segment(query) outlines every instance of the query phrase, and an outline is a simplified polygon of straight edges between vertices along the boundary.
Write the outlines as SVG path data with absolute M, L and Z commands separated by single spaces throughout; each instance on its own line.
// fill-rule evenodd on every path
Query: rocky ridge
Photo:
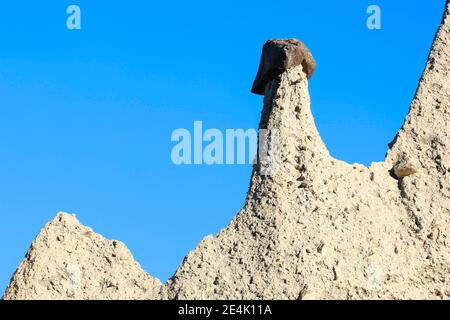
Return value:
M 317 131 L 311 111 L 305 63 L 290 65 L 281 73 L 266 80 L 260 128 L 277 134 L 277 152 L 272 164 L 276 169 L 270 174 L 263 174 L 263 164 L 255 164 L 245 205 L 228 226 L 217 235 L 204 238 L 194 251 L 188 254 L 172 278 L 164 285 L 143 271 L 121 242 L 107 240 L 81 224 L 71 215 L 61 213 L 43 228 L 15 273 L 4 295 L 4 299 L 322 299 L 450 299 L 450 8 L 450 1 L 447 1 L 443 20 L 435 38 L 427 64 L 409 112 L 401 129 L 389 148 L 384 162 L 374 163 L 369 167 L 342 162 L 331 157 Z

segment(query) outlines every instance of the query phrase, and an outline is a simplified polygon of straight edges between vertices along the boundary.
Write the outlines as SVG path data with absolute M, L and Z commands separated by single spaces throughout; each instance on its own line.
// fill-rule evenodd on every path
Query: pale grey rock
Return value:
M 60 213 L 43 228 L 32 244 L 23 261 L 15 273 L 3 297 L 7 300 L 14 299 L 22 300 L 27 299 L 158 299 L 164 296 L 162 283 L 148 275 L 133 258 L 128 249 L 120 241 L 111 241 L 93 232 L 91 228 L 84 226 L 72 215 L 65 213 Z
M 142 271 L 123 246 L 114 247 L 112 243 L 93 233 L 87 232 L 85 228 L 68 216 L 62 215 L 63 221 L 54 220 L 38 236 L 13 278 L 5 294 L 6 299 L 63 298 L 98 299 L 102 298 L 167 299 L 450 299 L 450 284 L 448 280 L 450 260 L 450 3 L 448 0 L 443 20 L 435 39 L 425 70 L 409 112 L 396 138 L 390 145 L 385 160 L 367 167 L 357 164 L 348 164 L 331 157 L 317 131 L 311 111 L 306 70 L 302 64 L 288 68 L 277 77 L 269 79 L 264 88 L 265 95 L 260 128 L 278 132 L 278 150 L 272 175 L 262 174 L 262 166 L 255 164 L 245 206 L 219 235 L 206 237 L 184 260 L 174 275 L 165 286 Z M 413 160 L 418 173 L 398 179 L 392 175 L 393 168 L 405 159 L 405 155 Z M 108 262 L 114 252 L 119 259 Z

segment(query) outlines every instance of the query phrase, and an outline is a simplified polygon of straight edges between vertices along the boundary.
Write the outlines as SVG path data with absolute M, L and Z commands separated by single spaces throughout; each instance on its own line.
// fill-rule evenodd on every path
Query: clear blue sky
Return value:
M 85 0 L 27 1 L 3 1 L 0 13 L 0 292 L 4 289 L 39 229 L 59 211 L 75 213 L 82 222 L 107 237 L 124 241 L 145 270 L 164 281 L 172 275 L 183 258 L 206 234 L 214 234 L 224 227 L 243 205 L 251 171 L 251 166 L 174 166 L 170 158 L 172 129 L 191 128 L 194 120 L 202 120 L 206 128 L 256 128 L 259 120 L 262 98 L 249 92 L 258 65 L 261 48 L 266 39 L 294 37 L 304 40 L 317 60 L 318 66 L 310 84 L 313 111 L 318 128 L 332 155 L 342 160 L 366 164 L 383 159 L 387 146 L 401 125 L 413 96 L 437 27 L 440 23 L 444 0 L 278 1 L 89 1 Z M 369 31 L 366 27 L 366 7 L 375 3 L 382 8 L 382 31 Z M 69 31 L 66 27 L 66 7 L 71 4 L 80 5 L 82 12 L 82 31 Z

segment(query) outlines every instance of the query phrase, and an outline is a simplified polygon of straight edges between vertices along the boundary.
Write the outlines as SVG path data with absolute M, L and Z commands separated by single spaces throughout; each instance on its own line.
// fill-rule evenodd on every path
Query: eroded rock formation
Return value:
M 316 67 L 316 62 L 308 49 L 303 42 L 296 39 L 274 39 L 266 42 L 263 47 L 258 71 L 253 84 L 251 92 L 256 94 L 263 95 L 265 94 L 265 88 L 268 82 L 276 78 L 287 70 L 295 67 L 301 65 L 308 78 L 311 78 Z
M 142 271 L 125 248 L 88 231 L 69 215 L 60 215 L 43 229 L 15 274 L 5 294 L 6 299 L 58 298 L 209 299 L 361 299 L 374 298 L 403 299 L 450 299 L 450 92 L 450 2 L 447 0 L 444 18 L 435 39 L 425 71 L 405 122 L 389 149 L 384 162 L 374 163 L 370 167 L 338 161 L 330 156 L 316 129 L 311 111 L 305 63 L 295 63 L 278 75 L 259 82 L 257 92 L 263 88 L 265 96 L 260 128 L 279 133 L 277 168 L 271 175 L 261 174 L 261 167 L 255 164 L 245 206 L 224 230 L 216 236 L 207 236 L 185 259 L 175 274 L 165 286 Z
M 12 281 L 5 292 L 4 299 L 157 299 L 161 297 L 162 283 L 151 277 L 144 271 L 140 267 L 124 244 L 118 241 L 110 241 L 98 234 L 93 232 L 91 228 L 84 226 L 72 215 L 65 213 L 59 213 L 54 219 L 45 226 L 33 242 L 23 261 L 15 273 Z

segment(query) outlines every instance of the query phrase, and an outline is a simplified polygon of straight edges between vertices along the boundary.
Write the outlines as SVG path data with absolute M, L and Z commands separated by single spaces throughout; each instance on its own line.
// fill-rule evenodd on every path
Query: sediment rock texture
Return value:
M 93 232 L 91 228 L 84 226 L 71 214 L 59 213 L 56 218 L 47 224 L 33 242 L 23 261 L 17 270 L 4 295 L 3 299 L 159 299 L 162 285 L 159 281 L 151 277 L 136 263 L 128 249 L 120 241 L 110 241 Z
M 137 264 L 122 244 L 109 241 L 85 228 L 72 215 L 60 214 L 42 230 L 19 267 L 4 295 L 4 299 L 67 298 L 96 299 L 325 299 L 450 299 L 450 4 L 447 0 L 443 22 L 437 34 L 415 98 L 403 126 L 389 148 L 384 162 L 374 163 L 369 167 L 348 164 L 331 157 L 318 133 L 311 113 L 307 77 L 301 65 L 289 69 L 266 85 L 260 128 L 277 133 L 278 151 L 273 174 L 262 174 L 262 167 L 255 164 L 245 205 L 229 225 L 216 236 L 205 237 L 195 250 L 189 253 L 173 277 L 164 285 L 147 275 Z

